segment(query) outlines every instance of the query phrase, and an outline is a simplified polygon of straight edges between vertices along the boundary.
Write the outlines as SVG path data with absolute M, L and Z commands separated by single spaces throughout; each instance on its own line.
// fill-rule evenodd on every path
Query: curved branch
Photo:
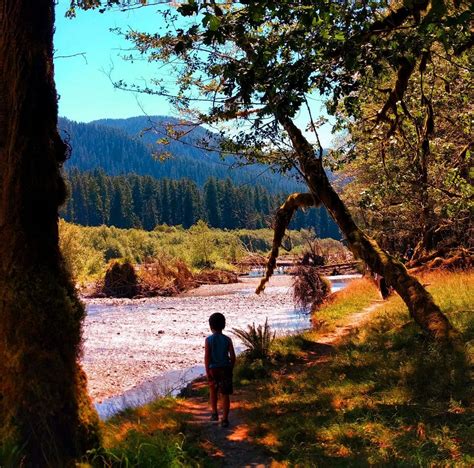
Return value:
M 382 109 L 378 113 L 377 118 L 377 122 L 387 119 L 387 113 L 391 108 L 396 113 L 397 102 L 402 100 L 408 85 L 409 79 L 415 68 L 415 60 L 410 60 L 406 58 L 402 58 L 399 69 L 398 68 L 397 79 L 395 85 Z
M 321 203 L 310 193 L 292 193 L 282 205 L 281 205 L 276 214 L 274 229 L 274 236 L 272 246 L 272 250 L 267 265 L 265 274 L 255 292 L 259 294 L 264 290 L 266 285 L 273 273 L 276 266 L 276 261 L 278 257 L 280 247 L 287 228 L 295 212 L 299 208 L 305 208 L 313 206 L 317 206 Z

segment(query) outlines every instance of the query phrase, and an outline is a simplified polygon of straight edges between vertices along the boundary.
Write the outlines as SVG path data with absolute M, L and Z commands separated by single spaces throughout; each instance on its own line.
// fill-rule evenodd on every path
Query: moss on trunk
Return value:
M 54 83 L 53 54 L 54 0 L 4 0 L 0 5 L 0 310 L 0 441 L 19 448 L 24 466 L 65 466 L 98 444 L 98 419 L 87 393 L 86 378 L 79 364 L 81 349 L 82 321 L 85 313 L 66 270 L 58 247 L 58 207 L 65 199 L 65 186 L 60 171 L 66 156 L 66 147 L 57 133 L 57 97 Z

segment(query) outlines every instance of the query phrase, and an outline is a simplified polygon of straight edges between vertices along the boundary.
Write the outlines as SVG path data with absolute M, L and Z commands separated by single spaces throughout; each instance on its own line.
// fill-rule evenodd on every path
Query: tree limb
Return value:
M 265 274 L 255 292 L 259 294 L 264 290 L 266 285 L 273 273 L 275 269 L 280 247 L 287 228 L 295 212 L 299 208 L 306 208 L 320 204 L 315 202 L 315 197 L 310 193 L 294 193 L 289 196 L 282 206 L 281 205 L 276 214 L 274 229 L 274 235 L 272 249 L 267 265 Z

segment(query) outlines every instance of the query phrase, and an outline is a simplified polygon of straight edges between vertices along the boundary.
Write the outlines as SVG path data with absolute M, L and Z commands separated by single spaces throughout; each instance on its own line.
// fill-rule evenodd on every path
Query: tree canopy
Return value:
M 405 301 L 413 317 L 430 335 L 445 338 L 450 335 L 451 326 L 422 285 L 394 258 L 380 248 L 355 222 L 341 198 L 332 186 L 324 169 L 322 150 L 308 100 L 316 93 L 327 101 L 327 110 L 333 114 L 342 108 L 346 119 L 338 119 L 336 129 L 360 118 L 366 84 L 386 76 L 386 95 L 380 108 L 369 118 L 375 127 L 389 123 L 391 132 L 400 127 L 399 114 L 404 105 L 404 98 L 417 70 L 423 75 L 435 50 L 452 61 L 471 48 L 473 39 L 469 24 L 472 17 L 472 7 L 467 1 L 421 0 L 401 3 L 396 1 L 325 1 L 277 2 L 261 1 L 237 3 L 190 0 L 179 6 L 175 14 L 167 10 L 164 14 L 166 20 L 175 26 L 163 34 L 128 31 L 124 35 L 135 44 L 136 50 L 150 60 L 174 65 L 178 88 L 170 93 L 159 79 L 155 80 L 155 87 L 142 89 L 119 82 L 117 86 L 170 96 L 173 103 L 184 114 L 208 125 L 233 121 L 233 127 L 221 130 L 228 138 L 223 146 L 245 156 L 249 159 L 274 164 L 283 171 L 294 168 L 305 181 L 312 197 L 291 197 L 279 213 L 272 255 L 267 274 L 271 273 L 271 264 L 278 253 L 279 241 L 299 202 L 304 206 L 323 203 L 340 228 L 354 254 L 364 260 L 372 270 L 384 276 Z M 427 162 L 434 123 L 430 99 L 422 87 L 420 97 L 426 110 L 419 154 Z M 296 114 L 306 107 L 309 117 L 309 128 L 316 138 L 312 143 L 295 123 Z M 190 105 L 204 100 L 209 104 L 206 108 Z M 426 170 L 420 182 L 426 193 Z M 100 2 L 86 2 L 88 7 L 98 7 Z M 190 18 L 189 24 L 183 25 L 183 18 Z

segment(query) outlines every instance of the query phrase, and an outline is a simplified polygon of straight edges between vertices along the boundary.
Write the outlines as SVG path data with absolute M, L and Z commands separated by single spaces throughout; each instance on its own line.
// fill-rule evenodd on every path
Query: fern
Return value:
M 267 318 L 264 324 L 256 326 L 255 323 L 247 326 L 247 329 L 238 329 L 236 328 L 232 329 L 232 333 L 241 340 L 246 348 L 245 352 L 248 358 L 252 360 L 260 359 L 265 360 L 269 358 L 271 353 L 270 354 L 271 345 L 275 337 L 276 333 L 271 331 L 271 329 L 268 323 L 268 319 Z

